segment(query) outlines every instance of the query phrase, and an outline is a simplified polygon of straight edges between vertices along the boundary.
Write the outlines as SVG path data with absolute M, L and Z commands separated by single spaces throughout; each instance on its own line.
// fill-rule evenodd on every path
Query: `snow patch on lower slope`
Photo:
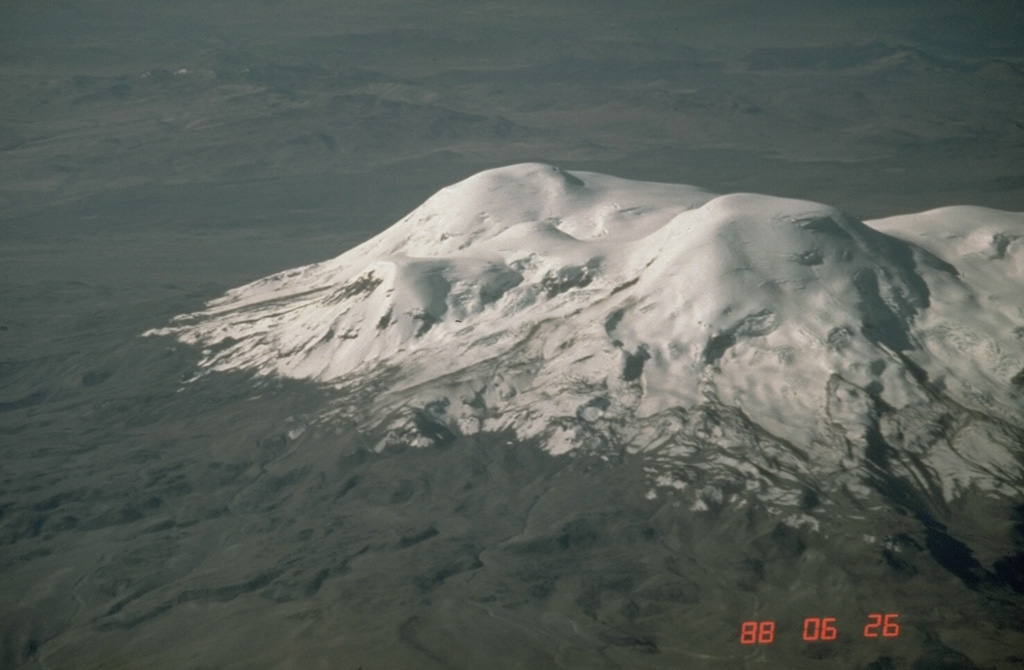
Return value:
M 599 449 L 641 452 L 702 468 L 699 445 L 716 444 L 715 471 L 737 473 L 739 489 L 778 477 L 836 477 L 851 489 L 862 485 L 864 467 L 904 470 L 949 495 L 970 486 L 1020 487 L 1024 373 L 1024 277 L 1021 273 L 1024 215 L 973 208 L 952 208 L 865 224 L 823 204 L 751 194 L 716 196 L 692 187 L 640 183 L 528 163 L 489 171 L 443 190 L 379 236 L 335 259 L 253 282 L 151 334 L 169 335 L 204 348 L 203 367 L 308 379 L 336 386 L 344 399 L 332 412 L 348 413 L 365 429 L 382 433 L 381 444 L 431 444 L 456 434 L 514 429 L 521 438 L 543 437 L 552 453 Z M 960 428 L 924 430 L 935 422 Z M 907 435 L 933 434 L 931 442 Z

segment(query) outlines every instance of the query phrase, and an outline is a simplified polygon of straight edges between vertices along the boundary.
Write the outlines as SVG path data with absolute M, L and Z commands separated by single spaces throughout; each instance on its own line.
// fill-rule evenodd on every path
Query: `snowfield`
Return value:
M 378 437 L 378 450 L 393 444 L 430 445 L 457 435 L 512 429 L 521 438 L 540 438 L 552 455 L 584 450 L 645 452 L 675 466 L 652 470 L 655 486 L 694 487 L 684 470 L 715 468 L 741 489 L 756 490 L 770 480 L 813 477 L 856 492 L 875 476 L 918 482 L 921 490 L 950 499 L 971 487 L 1019 496 L 1024 477 L 1024 214 L 960 206 L 863 223 L 825 204 L 750 194 L 717 195 L 689 186 L 636 182 L 538 164 L 523 164 L 486 171 L 444 189 L 382 234 L 334 259 L 274 275 L 242 287 L 148 335 L 168 335 L 203 349 L 202 367 L 308 380 L 337 388 L 339 401 L 318 413 L 323 421 L 342 414 Z M 698 506 L 722 497 L 721 481 L 693 498 Z M 719 447 L 713 456 L 699 446 L 709 442 Z

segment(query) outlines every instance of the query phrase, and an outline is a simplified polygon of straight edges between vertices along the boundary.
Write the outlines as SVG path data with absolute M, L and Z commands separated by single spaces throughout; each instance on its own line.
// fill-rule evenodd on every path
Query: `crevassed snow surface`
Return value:
M 789 445 L 786 452 L 763 455 L 766 463 L 790 461 L 793 473 L 818 467 L 841 471 L 867 459 L 881 464 L 887 448 L 920 449 L 918 464 L 950 496 L 963 487 L 1021 483 L 1020 438 L 1024 408 L 1024 214 L 961 206 L 864 223 L 823 204 L 751 194 L 717 195 L 689 186 L 635 182 L 540 164 L 522 164 L 483 172 L 442 190 L 381 235 L 329 261 L 283 272 L 239 288 L 156 333 L 204 348 L 203 367 L 314 380 L 365 397 L 362 423 L 392 429 L 387 439 L 428 445 L 438 429 L 466 433 L 512 427 L 520 437 L 541 437 L 553 454 L 616 440 L 626 448 L 686 455 L 694 431 L 728 446 L 728 431 L 708 426 L 708 416 L 734 413 L 754 444 Z M 965 427 L 980 415 L 985 426 Z

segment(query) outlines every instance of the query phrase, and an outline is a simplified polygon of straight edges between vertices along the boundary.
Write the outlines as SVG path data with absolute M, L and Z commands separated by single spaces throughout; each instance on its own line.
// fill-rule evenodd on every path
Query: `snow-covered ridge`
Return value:
M 172 336 L 205 349 L 202 366 L 214 370 L 243 369 L 356 389 L 378 378 L 373 417 L 414 409 L 455 433 L 512 427 L 522 436 L 542 436 L 556 454 L 594 439 L 591 428 L 613 421 L 621 437 L 673 412 L 690 412 L 712 403 L 736 409 L 773 439 L 800 446 L 832 443 L 839 428 L 862 444 L 884 414 L 940 401 L 1002 421 L 1014 431 L 1024 423 L 1024 215 L 973 207 L 957 207 L 863 223 L 823 204 L 751 194 L 717 195 L 689 186 L 632 182 L 594 173 L 565 171 L 543 164 L 522 164 L 483 172 L 441 191 L 384 233 L 332 260 L 284 272 L 230 291 L 201 312 L 180 317 L 169 327 L 147 333 Z M 642 450 L 658 442 L 655 436 L 629 438 Z M 1000 452 L 1000 467 L 1020 468 Z

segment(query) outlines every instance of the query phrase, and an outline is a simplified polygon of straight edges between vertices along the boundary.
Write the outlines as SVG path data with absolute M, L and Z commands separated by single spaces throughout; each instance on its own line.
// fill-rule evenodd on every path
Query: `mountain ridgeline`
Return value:
M 975 207 L 954 207 L 866 222 L 818 203 L 749 194 L 716 195 L 694 187 L 632 181 L 538 164 L 522 164 L 483 172 L 442 190 L 386 231 L 332 260 L 283 272 L 238 288 L 150 335 L 171 336 L 201 349 L 203 372 L 242 370 L 261 378 L 299 378 L 332 390 L 335 401 L 310 410 L 309 425 L 346 421 L 364 435 L 368 450 L 444 446 L 463 436 L 499 434 L 537 443 L 551 455 L 642 463 L 651 484 L 647 497 L 674 496 L 697 513 L 713 515 L 757 505 L 785 528 L 824 532 L 836 509 L 851 519 L 880 502 L 916 522 L 917 538 L 864 534 L 865 542 L 883 542 L 893 570 L 908 569 L 899 542 L 917 547 L 971 588 L 1024 590 L 1024 538 L 1013 539 L 1011 511 L 1024 491 L 1024 215 Z M 973 517 L 995 499 L 1005 518 L 990 531 L 972 531 L 976 547 L 1002 546 L 983 557 L 962 538 Z

